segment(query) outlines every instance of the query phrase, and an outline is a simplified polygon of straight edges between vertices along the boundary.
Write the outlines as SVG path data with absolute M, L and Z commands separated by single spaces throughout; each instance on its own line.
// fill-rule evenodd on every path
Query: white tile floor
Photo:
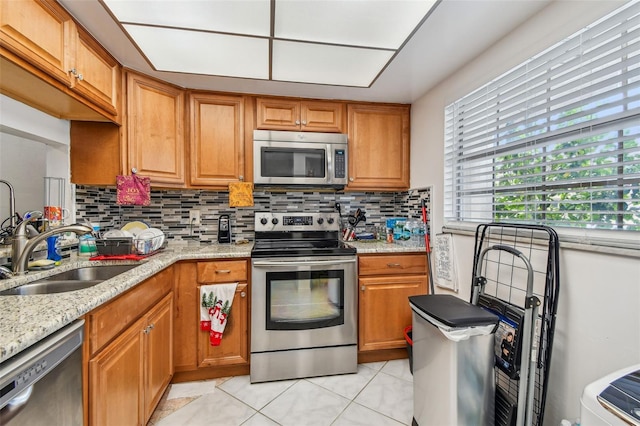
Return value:
M 240 425 L 246 426 L 269 425 L 332 425 L 336 426 L 357 425 L 411 425 L 413 411 L 413 383 L 407 359 L 375 363 L 359 364 L 357 374 L 342 375 L 254 384 L 250 384 L 249 375 L 215 380 L 173 384 L 159 405 L 149 423 L 157 426 Z

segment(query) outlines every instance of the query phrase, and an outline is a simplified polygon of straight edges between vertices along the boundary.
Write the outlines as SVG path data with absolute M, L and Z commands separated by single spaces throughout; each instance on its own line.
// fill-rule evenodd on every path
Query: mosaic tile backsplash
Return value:
M 360 208 L 366 213 L 367 222 L 357 227 L 364 230 L 367 225 L 379 226 L 384 224 L 387 217 L 404 217 L 421 218 L 421 200 L 426 199 L 427 210 L 430 215 L 430 189 L 419 189 L 393 193 L 355 192 L 292 191 L 286 192 L 254 191 L 254 207 L 229 207 L 229 193 L 200 190 L 151 190 L 151 204 L 147 206 L 116 206 L 116 188 L 103 188 L 84 186 L 77 186 L 75 195 L 77 216 L 78 221 L 88 220 L 99 223 L 102 231 L 119 228 L 131 221 L 142 221 L 153 227 L 161 229 L 170 241 L 187 240 L 191 237 L 205 243 L 217 241 L 218 218 L 220 214 L 230 214 L 232 229 L 232 242 L 242 239 L 253 241 L 254 235 L 254 213 L 262 211 L 287 212 L 335 212 L 336 203 L 340 203 L 342 215 L 346 216 Z M 200 209 L 201 225 L 189 226 L 189 213 L 190 209 Z

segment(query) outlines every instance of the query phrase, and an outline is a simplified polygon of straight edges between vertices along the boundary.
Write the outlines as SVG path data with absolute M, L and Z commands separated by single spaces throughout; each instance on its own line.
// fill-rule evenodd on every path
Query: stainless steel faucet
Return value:
M 14 274 L 21 275 L 26 273 L 28 261 L 33 251 L 38 244 L 51 236 L 68 232 L 73 232 L 78 235 L 82 235 L 93 232 L 92 228 L 86 225 L 78 224 L 61 226 L 51 229 L 36 236 L 30 239 L 27 238 L 27 232 L 26 228 L 29 223 L 38 217 L 33 217 L 20 223 L 15 230 L 12 248 L 12 269 Z

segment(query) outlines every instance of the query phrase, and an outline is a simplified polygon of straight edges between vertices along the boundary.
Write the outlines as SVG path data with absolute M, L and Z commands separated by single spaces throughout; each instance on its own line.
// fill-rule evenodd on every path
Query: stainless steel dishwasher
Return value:
M 31 426 L 50 425 L 81 426 L 83 422 L 82 387 L 82 345 L 84 320 L 78 320 L 0 364 L 0 425 L 27 425 Z

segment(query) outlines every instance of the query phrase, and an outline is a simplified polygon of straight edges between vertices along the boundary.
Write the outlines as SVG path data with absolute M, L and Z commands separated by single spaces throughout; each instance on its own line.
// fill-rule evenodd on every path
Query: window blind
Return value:
M 504 74 L 445 108 L 445 221 L 479 222 L 496 221 L 546 224 L 551 226 L 640 231 L 640 2 L 633 1 Z

